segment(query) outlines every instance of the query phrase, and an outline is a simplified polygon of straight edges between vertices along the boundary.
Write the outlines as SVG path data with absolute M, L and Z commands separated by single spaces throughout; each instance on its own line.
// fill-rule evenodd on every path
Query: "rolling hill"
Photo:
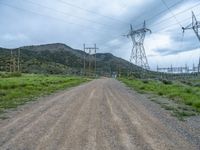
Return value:
M 80 50 L 74 49 L 64 44 L 58 43 L 50 44 L 32 46 L 27 46 L 14 49 L 9 49 L 0 48 L 0 71 L 10 71 L 10 67 L 15 70 L 17 70 L 17 57 L 18 49 L 20 49 L 20 57 L 21 71 L 25 73 L 39 73 L 60 74 L 82 74 L 83 70 L 84 54 L 86 57 L 86 71 L 89 71 L 89 56 L 91 64 L 90 71 L 93 72 L 95 67 L 94 55 L 89 55 Z M 122 74 L 126 74 L 131 69 L 135 70 L 139 68 L 125 60 L 115 56 L 109 53 L 96 53 L 96 63 L 97 73 L 100 75 L 109 75 L 114 72 Z M 12 50 L 13 56 L 11 60 L 11 50 Z

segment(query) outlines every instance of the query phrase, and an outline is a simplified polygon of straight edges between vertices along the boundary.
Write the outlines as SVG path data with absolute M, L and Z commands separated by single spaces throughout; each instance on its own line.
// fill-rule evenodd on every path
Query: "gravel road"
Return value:
M 171 126 L 170 121 L 170 117 L 166 116 L 169 120 L 166 122 L 150 111 L 154 108 L 149 109 L 149 107 L 159 107 L 159 106 L 152 104 L 152 106 L 143 104 L 144 102 L 143 97 L 130 92 L 123 84 L 116 80 L 115 79 L 98 79 L 74 88 L 43 98 L 36 102 L 22 106 L 16 111 L 10 113 L 10 119 L 0 120 L 0 149 L 3 150 L 135 150 L 149 150 L 147 149 L 168 150 L 187 150 L 200 149 L 197 144 Z M 177 121 L 176 126 L 180 124 L 180 127 L 184 127 L 182 122 Z M 194 137 L 188 130 L 188 134 L 196 139 L 198 144 L 198 139 Z M 165 112 L 161 112 L 159 114 L 164 116 Z

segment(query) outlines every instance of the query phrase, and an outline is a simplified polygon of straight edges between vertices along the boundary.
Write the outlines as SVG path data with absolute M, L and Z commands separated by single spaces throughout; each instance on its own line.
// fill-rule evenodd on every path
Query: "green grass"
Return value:
M 11 108 L 15 108 L 19 105 L 21 105 L 31 100 L 36 100 L 36 96 L 37 97 L 44 95 L 49 94 L 58 90 L 64 89 L 78 85 L 84 82 L 88 81 L 90 80 L 86 78 L 76 77 L 63 76 L 53 75 L 43 75 L 25 74 L 27 75 L 15 76 L 0 76 L 0 112 L 2 112 L 7 109 Z
M 172 116 L 174 116 L 178 118 L 179 120 L 184 121 L 186 117 L 193 116 L 197 115 L 198 113 L 195 109 L 190 106 L 184 104 L 176 103 L 175 101 L 171 101 L 166 98 L 162 98 L 158 97 L 157 98 L 153 97 L 155 98 L 150 98 L 152 102 L 153 101 L 158 104 L 160 104 L 160 106 L 166 110 L 170 111 Z
M 188 105 L 189 105 L 197 111 L 200 112 L 200 87 L 186 84 L 184 84 L 180 82 L 172 82 L 160 81 L 154 80 L 144 81 L 137 79 L 131 79 L 121 78 L 118 80 L 120 80 L 126 84 L 127 86 L 131 87 L 140 92 L 152 93 L 163 97 L 166 97 L 176 102 L 177 103 Z

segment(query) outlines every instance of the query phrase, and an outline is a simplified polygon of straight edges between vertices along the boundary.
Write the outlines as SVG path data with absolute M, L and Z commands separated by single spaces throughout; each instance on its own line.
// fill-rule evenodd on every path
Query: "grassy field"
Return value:
M 89 81 L 89 79 L 79 77 L 75 77 L 50 75 L 40 75 L 28 74 L 22 75 L 18 74 L 14 75 L 4 74 L 0 74 L 0 112 L 2 112 L 7 109 L 12 108 L 14 108 L 27 102 L 27 101 L 34 100 L 38 97 L 44 95 L 63 89 L 75 86 L 87 81 Z
M 131 79 L 122 78 L 118 79 L 120 80 L 126 84 L 128 86 L 140 92 L 149 93 L 161 96 L 162 97 L 166 97 L 168 98 L 177 104 L 182 104 L 191 106 L 195 111 L 200 112 L 200 87 L 199 85 L 200 81 L 198 80 L 194 81 L 196 82 L 190 81 L 188 85 L 188 82 L 169 81 L 163 80 L 164 81 L 152 80 L 147 80 Z M 165 109 L 173 109 L 173 108 L 166 106 L 162 106 L 165 107 L 167 108 Z M 190 114 L 185 114 L 184 110 L 183 112 L 177 112 L 180 113 L 184 113 L 181 115 L 188 115 Z

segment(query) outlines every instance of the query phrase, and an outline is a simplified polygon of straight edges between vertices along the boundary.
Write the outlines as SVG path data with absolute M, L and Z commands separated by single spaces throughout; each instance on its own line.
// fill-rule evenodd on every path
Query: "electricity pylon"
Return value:
M 192 12 L 192 23 L 185 27 L 182 27 L 183 32 L 184 34 L 185 30 L 191 30 L 192 29 L 195 33 L 200 43 L 200 37 L 199 33 L 200 25 L 200 21 L 197 21 L 196 17 L 193 11 Z M 199 61 L 198 70 L 198 74 L 200 71 L 200 63 Z
M 138 66 L 139 66 L 145 69 L 150 69 L 146 55 L 143 43 L 144 43 L 144 40 L 147 32 L 150 32 L 151 34 L 151 30 L 147 28 L 146 29 L 146 24 L 144 20 L 143 28 L 137 30 L 133 30 L 132 25 L 130 25 L 130 30 L 128 34 L 124 36 L 127 36 L 128 38 L 131 37 L 133 43 L 133 47 L 131 53 L 130 62 L 136 63 L 134 64 Z
M 192 12 L 192 23 L 185 27 L 182 27 L 183 32 L 184 34 L 185 30 L 193 29 L 193 30 L 195 33 L 200 43 L 200 37 L 199 33 L 200 23 L 199 21 L 197 21 L 196 17 L 193 11 Z

